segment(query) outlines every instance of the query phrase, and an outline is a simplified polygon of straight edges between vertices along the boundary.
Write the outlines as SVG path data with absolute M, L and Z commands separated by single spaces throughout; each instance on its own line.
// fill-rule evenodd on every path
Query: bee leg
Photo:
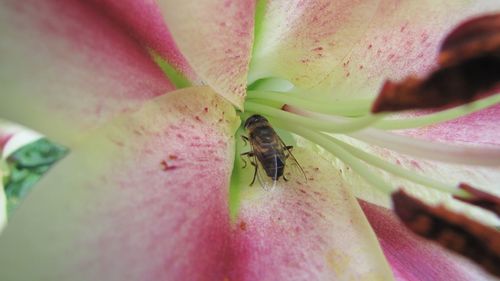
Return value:
M 254 173 L 252 181 L 250 184 L 251 187 L 254 183 L 257 175 L 257 171 L 258 167 L 256 163 L 252 161 L 251 162 L 251 163 L 254 167 Z
M 241 135 L 241 137 L 244 143 L 244 146 L 246 146 L 248 141 L 249 141 L 248 137 L 247 137 L 243 135 Z
M 241 153 L 240 155 L 242 158 L 241 158 L 244 163 L 243 167 L 241 168 L 246 168 L 247 164 L 247 161 L 243 159 L 243 155 L 244 156 L 248 157 L 252 157 L 254 156 L 253 152 L 249 151 L 250 152 Z

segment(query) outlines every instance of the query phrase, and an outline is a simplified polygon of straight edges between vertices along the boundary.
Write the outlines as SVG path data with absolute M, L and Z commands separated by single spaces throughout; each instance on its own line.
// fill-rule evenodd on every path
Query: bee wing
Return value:
M 285 163 L 284 172 L 284 178 L 285 176 L 288 180 L 291 179 L 295 179 L 295 180 L 307 182 L 307 177 L 303 169 L 296 159 L 292 153 L 290 148 L 278 137 L 280 145 L 285 153 L 284 154 L 284 159 L 280 159 Z
M 276 186 L 276 180 L 273 180 L 273 178 L 268 176 L 262 165 L 258 160 L 256 156 L 254 156 L 254 162 L 256 165 L 256 175 L 257 179 L 262 187 L 266 190 L 268 191 L 274 189 Z M 278 164 L 278 159 L 275 155 L 274 160 L 276 167 Z M 274 169 L 276 172 L 277 174 L 277 169 Z M 274 178 L 276 178 L 276 174 Z

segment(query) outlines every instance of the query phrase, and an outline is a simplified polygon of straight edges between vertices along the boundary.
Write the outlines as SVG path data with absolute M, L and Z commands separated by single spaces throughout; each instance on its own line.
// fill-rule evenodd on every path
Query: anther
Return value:
M 410 77 L 400 82 L 387 81 L 383 87 L 372 107 L 373 113 L 414 109 L 437 108 L 468 103 L 484 96 L 493 94 L 500 89 L 500 14 L 473 19 L 461 25 L 447 36 L 441 48 L 439 58 L 439 68 L 424 78 Z
M 481 224 L 463 215 L 455 213 L 442 206 L 433 207 L 428 205 L 402 191 L 393 192 L 392 197 L 395 213 L 410 230 L 423 237 L 432 240 L 453 251 L 471 259 L 496 276 L 500 276 L 500 241 L 500 232 L 493 228 Z
M 467 192 L 471 196 L 467 198 L 454 195 L 454 198 L 473 205 L 483 208 L 490 211 L 494 213 L 500 217 L 500 198 L 492 194 L 482 191 L 462 182 L 459 186 L 459 188 Z
M 441 66 L 446 66 L 456 64 L 462 61 L 470 59 L 475 57 L 479 54 L 496 54 L 498 55 L 500 43 L 500 14 L 494 14 L 478 17 L 470 20 L 463 23 L 458 26 L 447 36 L 442 44 L 438 60 Z

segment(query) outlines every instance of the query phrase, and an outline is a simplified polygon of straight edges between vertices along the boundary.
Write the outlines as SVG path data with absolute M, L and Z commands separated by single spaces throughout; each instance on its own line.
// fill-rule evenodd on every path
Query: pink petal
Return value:
M 75 0 L 63 1 L 32 1 L 3 1 L 0 10 L 0 35 L 2 39 L 0 46 L 0 58 L 1 62 L 0 83 L 2 85 L 0 109 L 2 116 L 35 129 L 58 141 L 68 144 L 89 128 L 93 128 L 113 115 L 133 108 L 152 98 L 173 89 L 172 85 L 153 62 L 146 51 L 134 40 L 127 36 L 122 29 L 91 6 Z
M 246 94 L 247 74 L 252 48 L 255 4 L 255 0 L 235 1 L 207 0 L 191 1 L 182 1 L 164 0 L 159 2 L 166 21 L 173 35 L 176 42 L 189 63 L 204 82 L 209 85 L 218 93 L 236 106 L 241 108 Z
M 53 168 L 16 212 L 0 239 L 0 272 L 3 280 L 223 280 L 225 247 L 229 237 L 229 221 L 227 195 L 234 150 L 233 135 L 239 121 L 232 106 L 206 87 L 180 90 L 148 102 L 140 111 L 121 117 L 96 132 L 72 149 L 72 153 Z
M 376 234 L 387 258 L 390 263 L 397 280 L 490 280 L 493 278 L 466 259 L 448 252 L 444 249 L 415 235 L 408 230 L 400 223 L 398 219 L 390 210 L 370 204 L 364 201 L 360 201 L 361 206 Z
M 229 280 L 391 280 L 392 276 L 374 236 L 357 202 L 351 194 L 348 187 L 343 183 L 338 171 L 332 169 L 332 165 L 315 153 L 295 147 L 294 154 L 309 176 L 307 184 L 294 181 L 302 178 L 295 178 L 286 183 L 279 181 L 277 187 L 271 191 L 265 191 L 257 182 L 255 186 L 243 188 L 241 205 L 232 244 L 232 254 L 229 259 Z M 243 182 L 248 185 L 252 177 Z M 247 169 L 251 175 L 251 169 Z
M 348 55 L 343 58 L 343 63 L 333 71 L 328 84 L 337 96 L 349 98 L 362 96 L 375 97 L 386 79 L 398 80 L 412 74 L 424 74 L 431 70 L 437 63 L 437 55 L 442 41 L 448 32 L 452 30 L 457 24 L 470 17 L 494 10 L 498 10 L 500 6 L 494 1 L 483 0 L 477 1 L 456 0 L 412 2 L 410 1 L 382 0 L 376 13 L 363 39 L 356 44 Z
M 342 58 L 350 52 L 352 46 L 361 39 L 377 7 L 377 1 L 353 1 L 349 0 L 333 1 L 320 0 L 302 1 L 270 0 L 266 4 L 262 25 L 256 35 L 256 42 L 250 77 L 250 82 L 267 77 L 278 77 L 286 79 L 301 88 L 310 88 L 321 81 L 336 67 L 341 64 Z
M 198 79 L 196 75 L 189 65 L 184 57 L 174 42 L 170 32 L 164 21 L 156 1 L 148 0 L 129 0 L 125 1 L 119 0 L 92 0 L 93 5 L 108 15 L 121 26 L 137 40 L 146 46 L 156 51 L 173 66 L 187 77 L 194 81 Z
M 272 76 L 287 79 L 296 85 L 301 92 L 309 94 L 316 93 L 320 95 L 331 94 L 336 98 L 374 97 L 385 79 L 399 79 L 413 73 L 423 73 L 435 64 L 439 44 L 449 30 L 462 20 L 474 14 L 500 8 L 495 2 L 486 0 L 470 2 L 465 0 L 425 1 L 418 2 L 391 0 L 373 1 L 338 1 L 316 0 L 298 3 L 286 1 L 269 1 L 261 36 L 258 39 L 250 77 Z

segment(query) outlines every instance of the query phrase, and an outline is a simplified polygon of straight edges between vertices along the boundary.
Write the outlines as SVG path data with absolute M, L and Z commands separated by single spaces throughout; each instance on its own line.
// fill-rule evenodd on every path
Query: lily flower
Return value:
M 411 235 L 389 210 L 389 194 L 400 185 L 426 198 L 448 198 L 465 192 L 455 187 L 460 182 L 491 189 L 499 180 L 497 112 L 498 95 L 426 116 L 371 114 L 370 108 L 385 80 L 400 80 L 414 73 L 424 75 L 433 68 L 440 40 L 456 25 L 469 17 L 500 9 L 493 1 L 441 1 L 437 3 L 403 3 L 399 1 L 145 1 L 36 1 L 21 1 L 3 1 L 0 10 L 0 85 L 0 117 L 24 124 L 69 147 L 72 152 L 48 173 L 13 216 L 0 238 L 0 274 L 4 280 L 312 280 L 353 279 L 376 280 L 453 279 L 476 280 L 492 278 L 473 264 Z M 248 150 L 239 139 L 241 119 L 255 113 L 268 117 L 286 143 L 295 146 L 292 151 L 307 175 L 307 180 L 279 181 L 272 191 L 250 186 L 253 170 L 244 167 L 239 154 Z M 393 129 L 409 129 L 402 134 L 387 133 Z M 474 216 L 478 210 L 467 208 Z M 490 223 L 491 217 L 480 216 Z

